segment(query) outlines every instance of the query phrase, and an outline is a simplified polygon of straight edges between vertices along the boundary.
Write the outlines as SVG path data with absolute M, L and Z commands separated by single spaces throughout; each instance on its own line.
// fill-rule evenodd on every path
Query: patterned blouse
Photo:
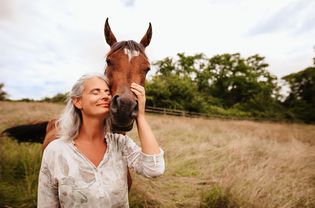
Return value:
M 39 175 L 38 194 L 38 207 L 91 207 L 95 208 L 102 207 L 129 207 L 128 198 L 127 171 L 127 166 L 132 169 L 137 173 L 149 178 L 158 176 L 164 173 L 165 168 L 164 159 L 164 153 L 161 148 L 159 155 L 148 155 L 143 153 L 138 145 L 131 138 L 120 134 L 108 133 L 105 137 L 107 145 L 107 149 L 102 160 L 97 167 L 81 153 L 74 144 L 73 140 L 65 139 L 57 139 L 50 143 L 45 150 L 43 156 Z

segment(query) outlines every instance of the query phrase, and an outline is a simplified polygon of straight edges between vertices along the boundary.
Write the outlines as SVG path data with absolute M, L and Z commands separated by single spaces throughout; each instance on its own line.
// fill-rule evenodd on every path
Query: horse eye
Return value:
M 110 60 L 110 59 L 107 58 L 106 61 L 107 65 L 110 66 L 112 64 Z

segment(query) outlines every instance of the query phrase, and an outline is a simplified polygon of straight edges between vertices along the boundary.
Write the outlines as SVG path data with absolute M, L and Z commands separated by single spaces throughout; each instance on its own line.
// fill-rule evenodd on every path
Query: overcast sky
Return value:
M 151 61 L 159 60 L 166 57 L 176 57 L 176 53 L 183 52 L 187 55 L 191 55 L 202 52 L 209 57 L 218 54 L 240 52 L 243 57 L 258 54 L 266 57 L 266 61 L 270 64 L 269 71 L 278 77 L 304 69 L 313 63 L 315 39 L 315 0 L 168 0 L 96 0 L 92 1 L 80 0 L 0 0 L 0 82 L 5 84 L 4 90 L 9 94 L 11 99 L 30 98 L 39 99 L 68 91 L 77 78 L 85 73 L 96 72 L 102 73 L 105 65 L 104 58 L 109 48 L 105 43 L 103 29 L 105 20 L 108 16 L 111 27 L 118 40 L 140 40 L 147 29 L 150 21 L 153 27 L 153 37 L 150 45 L 147 49 L 147 54 Z

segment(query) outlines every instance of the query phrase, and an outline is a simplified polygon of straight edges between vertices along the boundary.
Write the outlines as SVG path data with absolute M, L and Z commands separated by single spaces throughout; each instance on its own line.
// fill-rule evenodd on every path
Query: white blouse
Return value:
M 129 207 L 128 198 L 127 171 L 127 166 L 132 169 L 137 173 L 147 177 L 156 177 L 164 173 L 165 168 L 164 157 L 164 153 L 161 148 L 159 155 L 148 155 L 143 153 L 138 145 L 130 138 L 121 134 L 107 133 L 105 137 L 107 145 L 107 149 L 101 162 L 97 167 L 81 153 L 74 145 L 72 140 L 60 138 L 53 141 L 46 148 L 43 155 L 39 176 L 37 207 L 91 207 L 95 208 L 102 207 Z

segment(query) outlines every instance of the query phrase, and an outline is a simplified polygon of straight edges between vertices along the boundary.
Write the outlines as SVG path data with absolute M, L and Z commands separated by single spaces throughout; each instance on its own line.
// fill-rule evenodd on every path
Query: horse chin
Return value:
M 111 113 L 110 114 L 111 125 L 112 131 L 124 132 L 132 130 L 134 121 L 134 118 L 127 117 Z
M 132 130 L 133 126 L 133 120 L 130 125 L 123 126 L 117 125 L 112 122 L 112 126 L 110 127 L 112 127 L 112 131 L 115 132 L 126 132 Z

